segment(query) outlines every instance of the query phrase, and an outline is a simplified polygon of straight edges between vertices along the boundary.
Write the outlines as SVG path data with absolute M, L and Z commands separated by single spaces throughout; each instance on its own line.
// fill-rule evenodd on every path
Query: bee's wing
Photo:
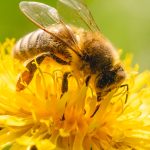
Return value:
M 45 4 L 37 2 L 29 2 L 23 1 L 21 2 L 20 2 L 19 6 L 21 10 L 25 15 L 28 18 L 39 27 L 48 33 L 54 36 L 58 39 L 63 42 L 69 47 L 76 53 L 79 53 L 79 51 L 77 51 L 78 46 L 77 46 L 75 37 L 74 36 L 72 32 L 65 24 L 61 19 L 59 15 L 57 10 L 54 8 Z M 56 23 L 59 24 L 63 26 L 65 30 L 65 35 L 62 35 L 58 36 L 48 30 L 48 28 L 52 23 Z M 69 40 L 71 41 L 67 42 L 68 41 L 62 38 L 67 36 Z M 73 49 L 72 44 L 76 45 L 75 49 L 74 47 Z
M 100 32 L 100 30 L 96 24 L 90 11 L 87 7 L 85 3 L 84 4 L 84 0 L 58 0 L 58 8 L 59 6 L 61 10 L 64 10 L 61 13 L 61 14 L 67 12 L 67 15 L 74 16 L 72 15 L 77 16 L 78 16 L 78 19 L 76 20 L 78 23 L 80 18 L 81 22 L 80 20 L 80 26 L 84 21 L 84 23 L 91 31 L 96 32 Z M 65 12 L 65 8 L 67 11 L 69 7 L 70 9 L 70 13 L 66 11 Z M 72 17 L 72 22 L 74 22 L 75 21 L 75 17 Z

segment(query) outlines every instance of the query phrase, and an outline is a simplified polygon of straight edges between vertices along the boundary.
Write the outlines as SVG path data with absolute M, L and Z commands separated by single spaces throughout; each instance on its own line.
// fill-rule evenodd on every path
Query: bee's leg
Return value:
M 30 83 L 36 70 L 37 70 L 37 67 L 35 63 L 34 62 L 36 61 L 38 65 L 41 64 L 41 63 L 44 59 L 46 57 L 45 54 L 43 55 L 38 56 L 34 59 L 33 59 L 27 63 L 25 67 L 28 69 L 24 71 L 19 75 L 19 78 L 16 85 L 16 89 L 17 91 L 21 91 L 21 90 L 25 89 L 25 85 L 22 83 L 25 83 L 27 85 Z
M 96 113 L 99 109 L 100 107 L 100 102 L 102 99 L 100 95 L 100 94 L 101 93 L 97 94 L 97 100 L 98 104 L 97 104 L 95 109 L 93 113 L 90 117 L 92 118 Z M 99 95 L 99 96 L 98 97 L 98 95 Z
M 87 76 L 85 82 L 86 86 L 88 86 L 91 76 L 89 76 L 91 75 Z
M 90 115 L 91 118 L 95 115 L 98 110 L 99 110 L 100 104 L 98 104 L 95 109 L 95 110 L 91 116 Z
M 25 89 L 26 86 L 23 84 L 21 83 L 25 83 L 27 85 L 30 83 L 33 77 L 36 70 L 37 70 L 37 65 L 33 62 L 36 62 L 39 66 L 45 58 L 45 57 L 49 57 L 53 59 L 57 62 L 63 65 L 69 65 L 69 63 L 61 59 L 53 54 L 48 53 L 44 53 L 38 56 L 34 59 L 33 58 L 30 62 L 29 61 L 25 67 L 28 69 L 26 70 L 19 75 L 19 78 L 16 85 L 16 89 L 17 91 L 21 91 L 21 90 Z
M 62 97 L 64 93 L 68 91 L 68 76 L 69 78 L 71 76 L 71 72 L 65 72 L 63 75 L 62 83 L 61 92 L 62 92 L 61 97 Z M 87 86 L 88 86 L 90 78 L 91 78 L 90 74 L 89 77 L 88 75 L 85 81 L 86 85 Z
M 64 93 L 68 91 L 68 77 L 72 76 L 71 75 L 71 72 L 65 72 L 63 75 L 62 81 L 62 85 L 61 89 L 62 95 L 61 93 L 60 99 L 64 94 Z M 62 121 L 65 120 L 65 115 L 63 114 L 61 119 Z M 66 105 L 67 105 L 67 104 L 66 103 Z
M 68 62 L 58 57 L 54 54 L 53 53 L 49 53 L 49 55 L 47 55 L 56 61 L 56 62 L 62 65 L 70 65 L 70 61 L 68 61 Z
M 93 113 L 90 117 L 92 118 L 96 113 L 98 110 L 100 106 L 99 102 L 101 101 L 101 96 L 97 96 L 97 101 L 98 103 L 96 107 L 94 112 Z M 86 82 L 86 86 L 88 86 L 90 78 L 91 78 L 90 74 L 86 79 L 85 84 Z
M 121 87 L 126 87 L 127 92 L 126 94 L 125 105 L 127 102 L 128 96 L 128 92 L 129 88 L 128 84 L 125 84 L 120 86 Z M 96 113 L 98 110 L 100 106 L 100 104 L 97 104 L 97 105 L 94 112 L 93 113 L 90 117 L 93 117 Z M 102 96 L 97 96 L 97 102 L 100 102 L 102 100 L 101 97 Z
M 119 87 L 126 87 L 126 92 L 127 90 L 126 94 L 125 105 L 127 102 L 128 98 L 128 94 L 129 88 L 128 84 L 124 84 Z
M 65 72 L 63 75 L 62 83 L 61 92 L 62 92 L 61 97 L 62 97 L 64 93 L 68 91 L 68 77 L 72 76 L 71 75 L 71 72 Z
M 86 87 L 87 86 L 89 85 L 90 78 L 91 80 L 91 75 L 88 75 L 85 80 Z M 86 114 L 86 110 L 84 108 L 84 114 Z

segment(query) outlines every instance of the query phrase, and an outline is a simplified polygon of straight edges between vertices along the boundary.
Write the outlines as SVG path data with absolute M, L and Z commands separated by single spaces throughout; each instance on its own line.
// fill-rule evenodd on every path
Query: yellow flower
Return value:
M 0 149 L 21 150 L 46 150 L 118 150 L 150 150 L 150 81 L 149 83 L 150 76 L 150 72 L 146 71 L 142 73 L 138 73 L 138 68 L 137 64 L 133 69 L 131 66 L 131 56 L 128 55 L 123 62 L 127 72 L 127 78 L 125 83 L 129 85 L 128 98 L 127 102 L 125 104 L 126 90 L 123 88 L 118 89 L 118 91 L 111 93 L 100 103 L 100 107 L 93 117 L 91 116 L 95 110 L 97 104 L 96 99 L 96 95 L 92 87 L 87 87 L 79 82 L 82 78 L 77 79 L 73 76 L 69 78 L 69 90 L 60 99 L 61 93 L 61 84 L 63 72 L 69 70 L 69 67 L 64 67 L 53 62 L 49 63 L 47 59 L 38 69 L 30 85 L 24 90 L 20 92 L 17 92 L 15 87 L 18 73 L 24 69 L 21 64 L 12 58 L 10 54 L 11 49 L 15 41 L 7 39 L 5 43 L 0 43 L 0 129 Z

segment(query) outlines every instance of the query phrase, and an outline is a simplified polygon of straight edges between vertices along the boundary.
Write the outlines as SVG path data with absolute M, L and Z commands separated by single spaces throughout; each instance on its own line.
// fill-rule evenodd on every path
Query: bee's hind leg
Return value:
M 45 58 L 45 57 L 49 57 L 53 59 L 60 64 L 65 65 L 69 65 L 69 62 L 67 62 L 63 60 L 55 55 L 48 52 L 46 53 L 44 53 L 39 55 L 35 58 L 28 62 L 25 67 L 28 69 L 26 70 L 21 73 L 20 72 L 19 78 L 16 85 L 16 91 L 20 91 L 25 89 L 26 87 L 31 81 L 33 77 L 36 70 L 37 70 L 37 67 L 36 62 L 39 66 L 42 63 Z
M 39 65 L 41 64 L 44 59 L 47 55 L 45 54 L 41 55 L 40 55 L 28 62 L 25 66 L 27 69 L 21 73 L 20 72 L 19 76 L 16 86 L 16 91 L 20 91 L 25 89 L 26 88 L 26 84 L 27 86 L 31 81 L 33 77 L 35 72 L 37 69 L 37 64 L 36 66 L 35 62 Z

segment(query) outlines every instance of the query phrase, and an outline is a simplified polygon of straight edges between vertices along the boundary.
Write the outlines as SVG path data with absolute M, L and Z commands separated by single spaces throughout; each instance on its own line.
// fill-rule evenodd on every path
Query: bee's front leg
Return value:
M 101 95 L 99 94 L 101 93 L 97 93 L 97 104 L 95 109 L 91 116 L 90 115 L 91 118 L 96 114 L 100 107 L 100 103 L 102 99 Z
M 60 98 L 64 95 L 64 93 L 68 91 L 68 77 L 70 77 L 71 76 L 71 72 L 65 72 L 63 75 L 62 81 L 61 92 L 62 92 Z M 63 114 L 61 119 L 62 121 L 65 120 L 65 115 Z M 66 104 L 67 106 L 67 103 Z

